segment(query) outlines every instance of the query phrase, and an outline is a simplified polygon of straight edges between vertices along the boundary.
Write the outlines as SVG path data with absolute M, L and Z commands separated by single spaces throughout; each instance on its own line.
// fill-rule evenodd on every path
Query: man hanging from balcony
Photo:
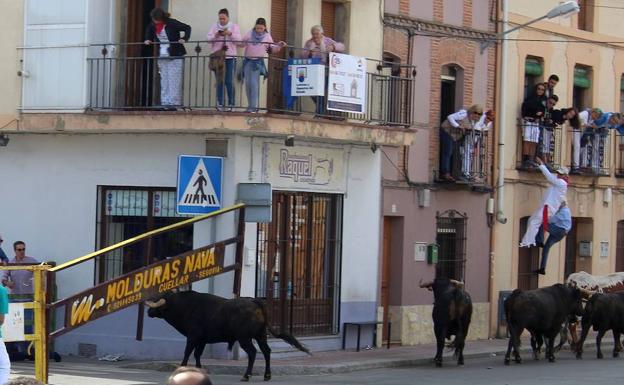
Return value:
M 548 219 L 553 216 L 560 207 L 562 202 L 566 199 L 567 189 L 569 183 L 568 170 L 564 166 L 557 169 L 557 176 L 553 175 L 539 157 L 536 157 L 535 160 L 539 166 L 539 170 L 541 171 L 548 182 L 549 186 L 543 196 L 539 207 L 529 218 L 526 231 L 519 247 L 530 247 L 536 245 L 536 237 L 540 227 L 543 223 L 547 229 Z
M 183 57 L 186 53 L 184 43 L 190 39 L 191 31 L 190 26 L 170 17 L 170 14 L 166 12 L 161 8 L 154 8 L 150 13 L 152 21 L 147 27 L 145 35 L 145 44 L 148 45 L 158 41 L 158 66 L 161 79 L 160 83 L 161 89 L 161 105 L 170 108 L 180 107 L 182 104 L 182 96 L 183 74 L 184 62 Z
M 522 149 L 522 168 L 529 168 L 534 167 L 533 157 L 535 157 L 540 135 L 540 126 L 545 110 L 545 93 L 546 87 L 542 82 L 536 85 L 534 92 L 525 99 L 521 107 L 523 140 Z
M 558 210 L 548 221 L 547 225 L 542 224 L 539 229 L 536 239 L 537 247 L 543 247 L 540 268 L 532 272 L 538 274 L 545 275 L 545 269 L 547 265 L 548 256 L 550 248 L 556 243 L 562 240 L 572 228 L 571 212 L 567 206 L 565 199 L 561 204 Z M 544 231 L 550 233 L 545 244 L 544 242 Z
M 440 179 L 444 181 L 454 182 L 455 178 L 451 174 L 451 161 L 454 155 L 459 157 L 458 145 L 465 142 L 460 142 L 468 132 L 471 136 L 476 126 L 483 117 L 483 107 L 475 104 L 467 110 L 463 109 L 449 115 L 442 124 L 440 130 Z M 467 179 L 462 175 L 461 179 Z

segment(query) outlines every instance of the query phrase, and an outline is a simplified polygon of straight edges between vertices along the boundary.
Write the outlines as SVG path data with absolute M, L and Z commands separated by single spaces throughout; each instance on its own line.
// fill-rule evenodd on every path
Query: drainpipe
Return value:
M 499 94 L 498 115 L 499 119 L 497 125 L 499 130 L 498 143 L 498 180 L 496 188 L 496 219 L 499 223 L 504 224 L 508 221 L 504 214 L 504 193 L 505 147 L 506 109 L 506 85 L 505 76 L 507 73 L 508 62 L 507 53 L 507 40 L 503 38 L 501 44 L 501 68 L 499 80 Z M 508 0 L 502 0 L 502 29 L 501 34 L 503 37 L 507 30 L 508 18 L 508 8 L 507 4 Z

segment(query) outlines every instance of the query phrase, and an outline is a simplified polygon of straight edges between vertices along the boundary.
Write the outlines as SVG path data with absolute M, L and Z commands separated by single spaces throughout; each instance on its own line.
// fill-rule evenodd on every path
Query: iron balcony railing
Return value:
M 490 173 L 492 158 L 493 154 L 492 150 L 490 132 L 489 130 L 466 130 L 464 136 L 454 142 L 453 145 L 450 173 L 456 183 L 473 184 L 487 184 Z M 440 170 L 434 170 L 434 178 L 439 182 L 450 182 L 447 180 L 441 180 Z
M 412 66 L 399 65 L 395 63 L 368 59 L 367 63 L 365 112 L 361 114 L 330 111 L 324 107 L 329 87 L 325 86 L 325 97 L 289 97 L 285 91 L 288 80 L 288 58 L 299 58 L 305 55 L 301 48 L 285 47 L 278 53 L 270 53 L 265 61 L 267 78 L 260 81 L 261 95 L 258 111 L 294 114 L 310 114 L 331 119 L 360 121 L 366 124 L 408 126 L 412 125 L 413 83 L 416 72 Z M 100 55 L 88 57 L 88 108 L 94 110 L 144 110 L 173 107 L 160 102 L 161 81 L 158 69 L 158 60 L 170 60 L 157 58 L 155 45 L 127 44 L 98 44 Z M 208 110 L 217 109 L 217 86 L 222 82 L 210 68 L 211 41 L 186 42 L 187 55 L 180 58 L 183 62 L 182 102 L 176 109 Z M 224 107 L 228 110 L 247 111 L 249 106 L 245 94 L 245 85 L 242 76 L 243 57 L 235 56 L 236 64 L 233 82 L 235 101 L 234 105 Z
M 582 130 L 570 130 L 571 139 L 571 149 L 570 168 L 572 174 L 600 176 L 610 176 L 611 133 L 607 127 L 589 128 Z
M 615 138 L 615 144 L 616 148 L 615 153 L 616 158 L 615 159 L 615 177 L 624 177 L 624 135 L 616 131 Z
M 537 166 L 534 162 L 535 155 L 539 157 L 551 168 L 559 168 L 562 164 L 562 132 L 563 134 L 562 126 L 551 122 L 539 121 L 531 121 L 519 119 L 518 126 L 519 131 L 517 155 L 516 169 L 526 171 L 537 170 Z M 532 143 L 536 143 L 528 154 L 524 143 L 526 139 L 530 139 Z

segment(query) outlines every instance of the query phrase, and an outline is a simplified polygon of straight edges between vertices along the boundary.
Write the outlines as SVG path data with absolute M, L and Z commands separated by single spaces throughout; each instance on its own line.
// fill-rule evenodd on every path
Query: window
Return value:
M 574 70 L 573 89 L 573 105 L 580 110 L 592 107 L 591 90 L 592 80 L 591 82 L 592 71 L 591 67 L 579 65 L 576 65 Z
M 439 248 L 438 252 L 437 273 L 438 275 L 461 281 L 464 281 L 465 277 L 466 251 L 466 238 L 467 216 L 454 210 L 450 210 L 436 216 L 437 222 L 437 229 L 436 242 Z
M 265 298 L 270 321 L 276 329 L 286 331 L 298 336 L 337 334 L 339 322 L 338 316 L 339 312 L 341 237 L 342 231 L 342 195 L 332 194 L 274 191 L 273 196 L 273 208 L 272 223 L 258 224 L 257 241 L 256 285 L 256 297 Z
M 98 194 L 97 246 L 101 249 L 151 230 L 178 222 L 188 218 L 176 214 L 176 193 L 175 188 L 113 187 L 99 186 Z M 193 242 L 193 227 L 189 226 L 172 231 L 164 233 L 147 240 L 118 249 L 99 257 L 96 266 L 96 282 L 102 282 L 132 271 L 148 264 L 192 250 Z
M 532 290 L 538 288 L 538 275 L 533 273 L 533 270 L 538 269 L 540 260 L 540 253 L 538 247 L 531 247 L 529 248 L 524 247 L 519 248 L 518 259 L 518 273 L 517 280 L 518 278 L 517 288 L 524 290 Z M 520 221 L 520 232 L 519 237 L 522 238 L 527 229 L 528 217 L 523 217 Z M 552 261 L 556 259 L 551 256 Z
M 579 7 L 580 9 L 578 15 L 578 29 L 592 32 L 593 30 L 594 13 L 595 1 L 593 0 L 578 0 Z
M 543 82 L 543 59 L 536 57 L 527 57 L 525 61 L 525 70 L 524 93 L 524 99 L 526 99 L 533 91 L 535 87 L 538 83 Z
M 463 105 L 463 72 L 462 68 L 454 64 L 450 64 L 442 67 L 441 72 L 440 116 L 440 122 L 443 122 L 447 117 L 449 115 L 460 109 Z
M 622 112 L 624 112 L 624 73 L 621 77 L 620 84 L 620 107 L 619 111 Z

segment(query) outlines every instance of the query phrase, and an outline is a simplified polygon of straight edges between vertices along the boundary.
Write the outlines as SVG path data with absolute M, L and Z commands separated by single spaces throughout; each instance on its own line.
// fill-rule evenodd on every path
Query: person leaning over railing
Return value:
M 521 108 L 523 132 L 522 157 L 522 168 L 528 168 L 534 166 L 534 159 L 539 141 L 540 131 L 540 123 L 545 111 L 545 93 L 546 87 L 542 82 L 535 86 L 534 92 L 525 99 Z
M 580 140 L 580 167 L 586 171 L 599 172 L 602 157 L 600 153 L 604 154 L 604 140 L 601 140 L 601 135 L 607 132 L 606 127 L 608 119 L 608 115 L 603 112 L 600 108 L 593 108 L 590 110 L 582 111 L 579 115 L 581 121 L 582 133 Z
M 235 103 L 235 94 L 233 78 L 236 67 L 236 59 L 237 53 L 236 42 L 241 41 L 241 35 L 239 26 L 230 20 L 229 11 L 225 8 L 218 11 L 218 21 L 212 25 L 207 35 L 207 40 L 212 42 L 212 53 L 210 59 L 210 68 L 215 72 L 217 89 L 217 109 L 221 110 L 225 107 L 224 100 L 224 91 L 227 91 L 228 101 L 228 110 L 231 110 Z
M 161 105 L 178 107 L 182 105 L 182 91 L 184 62 L 183 58 L 186 54 L 184 43 L 190 39 L 191 33 L 191 27 L 188 25 L 170 17 L 170 14 L 166 12 L 161 8 L 154 8 L 150 13 L 152 21 L 146 29 L 145 36 L 145 44 L 148 45 L 154 42 L 159 42 L 158 51 L 158 66 L 161 79 Z
M 547 165 L 551 164 L 554 147 L 554 129 L 555 125 L 551 116 L 558 101 L 558 95 L 552 94 L 547 98 L 546 103 L 544 116 L 542 120 L 542 124 L 540 126 L 541 136 L 540 134 L 541 142 L 541 147 L 539 151 L 543 160 Z
M 301 57 L 314 58 L 319 58 L 322 64 L 328 65 L 329 52 L 336 52 L 340 53 L 345 51 L 345 45 L 332 39 L 332 38 L 325 36 L 323 28 L 319 25 L 316 25 L 311 28 L 311 37 L 304 45 L 299 56 Z M 325 112 L 325 96 L 312 97 L 316 104 L 316 114 L 322 114 Z M 325 72 L 325 87 L 327 91 L 328 74 L 327 69 Z
M 481 118 L 475 124 L 468 127 L 465 131 L 462 143 L 460 149 L 462 164 L 462 179 L 474 182 L 482 182 L 483 172 L 482 166 L 480 162 L 482 154 L 481 148 L 484 133 L 490 129 L 494 120 L 494 111 L 490 110 L 482 114 Z
M 578 131 L 580 132 L 581 123 L 579 119 L 579 114 L 578 110 L 574 106 L 569 108 L 559 109 L 554 109 L 548 112 L 548 123 L 554 126 L 552 127 L 560 126 L 567 122 L 574 132 Z M 554 155 L 554 148 L 553 153 Z
M 474 128 L 482 118 L 483 112 L 483 108 L 479 105 L 473 105 L 467 110 L 463 109 L 451 114 L 442 122 L 440 130 L 440 174 L 439 178 L 445 181 L 454 182 L 455 178 L 451 174 L 451 163 L 455 146 L 463 140 L 467 130 L 473 130 Z
M 10 374 L 11 365 L 9 357 L 7 351 L 6 346 L 2 338 L 2 334 L 0 330 L 0 384 L 5 384 L 7 381 Z M 9 306 L 8 292 L 6 288 L 2 285 L 0 285 L 0 327 L 4 324 L 6 315 L 8 314 Z M 6 261 L 0 261 L 0 265 L 6 265 Z
M 590 154 L 591 166 L 594 173 L 599 173 L 605 164 L 605 154 L 606 142 L 609 131 L 609 123 L 612 113 L 604 112 L 600 111 L 600 114 L 596 114 L 593 122 L 591 126 L 592 134 L 591 138 L 592 150 Z
M 260 76 L 267 77 L 267 70 L 264 59 L 268 53 L 276 53 L 280 51 L 282 47 L 286 46 L 285 42 L 281 41 L 275 45 L 272 37 L 267 29 L 265 18 L 258 18 L 255 23 L 255 27 L 244 35 L 239 46 L 244 48 L 244 55 L 242 75 L 244 80 L 246 93 L 248 104 L 247 112 L 256 113 L 258 110 Z

